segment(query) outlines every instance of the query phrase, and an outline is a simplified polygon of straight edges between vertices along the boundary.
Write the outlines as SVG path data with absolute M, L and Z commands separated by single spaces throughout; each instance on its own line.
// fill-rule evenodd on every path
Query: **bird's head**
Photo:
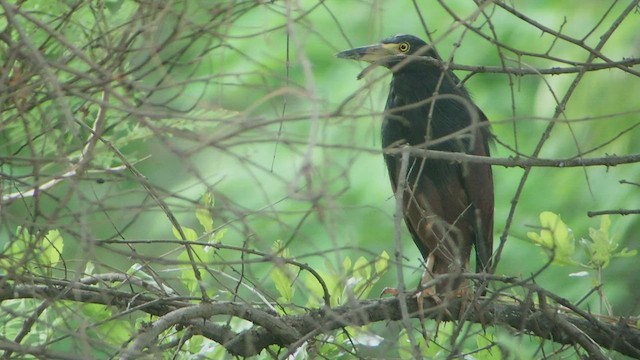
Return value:
M 402 34 L 384 39 L 379 44 L 375 44 L 343 51 L 336 54 L 338 58 L 350 59 L 364 61 L 371 63 L 375 63 L 389 67 L 399 62 L 410 55 L 419 56 L 429 56 L 437 58 L 437 55 L 433 49 L 429 48 L 427 43 L 415 36 Z

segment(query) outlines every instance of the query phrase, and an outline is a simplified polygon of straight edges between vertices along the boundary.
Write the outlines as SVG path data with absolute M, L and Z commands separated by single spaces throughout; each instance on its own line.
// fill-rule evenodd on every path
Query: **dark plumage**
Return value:
M 492 137 L 487 126 L 474 126 L 487 120 L 481 110 L 475 105 L 457 77 L 451 71 L 443 72 L 439 55 L 422 40 L 412 35 L 399 35 L 383 40 L 380 44 L 348 50 L 337 54 L 338 57 L 366 61 L 384 66 L 393 71 L 382 130 L 382 145 L 385 149 L 405 144 L 418 147 L 451 152 L 463 152 L 476 155 L 489 156 L 488 140 Z M 477 262 L 476 272 L 490 271 L 491 265 L 494 197 L 491 166 L 485 164 L 471 163 L 461 163 L 410 156 L 407 174 L 400 174 L 401 156 L 385 154 L 385 158 L 394 194 L 401 177 L 406 177 L 406 185 L 403 196 L 404 217 L 409 230 L 426 263 L 428 275 L 425 280 L 434 275 L 460 272 L 467 270 L 471 249 L 475 245 Z M 437 287 L 437 292 L 459 289 L 462 281 L 444 282 Z

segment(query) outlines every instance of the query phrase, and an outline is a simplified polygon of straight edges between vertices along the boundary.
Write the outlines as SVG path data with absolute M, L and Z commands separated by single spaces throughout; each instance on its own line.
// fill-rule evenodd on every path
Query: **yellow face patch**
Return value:
M 410 49 L 410 44 L 407 42 L 402 42 L 400 43 L 383 43 L 367 46 L 357 48 L 344 51 L 337 54 L 338 57 L 343 58 L 359 60 L 373 63 L 386 57 L 408 53 Z

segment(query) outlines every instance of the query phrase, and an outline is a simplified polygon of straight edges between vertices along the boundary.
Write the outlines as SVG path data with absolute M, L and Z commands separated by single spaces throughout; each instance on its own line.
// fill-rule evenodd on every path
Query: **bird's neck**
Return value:
M 439 66 L 416 62 L 411 63 L 393 74 L 387 106 L 388 113 L 383 124 L 383 137 L 382 141 L 384 148 L 399 143 L 407 143 L 411 145 L 421 145 L 448 135 L 464 128 L 469 125 L 470 121 L 469 109 L 464 104 L 471 101 L 464 88 L 458 86 L 459 81 L 452 72 L 443 72 Z M 453 141 L 449 141 L 440 145 L 434 145 L 434 149 L 449 151 L 455 151 L 459 147 Z
M 456 85 L 459 81 L 453 74 L 445 72 L 438 66 L 422 63 L 417 63 L 413 62 L 400 69 L 393 74 L 392 86 L 397 94 L 408 99 L 412 98 L 418 101 L 441 94 L 450 94 L 468 97 L 465 89 Z

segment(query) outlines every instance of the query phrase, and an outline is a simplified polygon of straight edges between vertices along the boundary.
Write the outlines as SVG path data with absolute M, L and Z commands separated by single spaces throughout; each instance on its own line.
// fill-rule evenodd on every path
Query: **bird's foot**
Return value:
M 437 306 L 442 303 L 442 301 L 435 291 L 435 287 L 432 286 L 427 288 L 421 289 L 411 292 L 410 297 L 414 297 L 416 300 L 420 322 L 422 335 L 425 341 L 429 341 L 430 339 L 425 327 L 424 304 L 425 299 L 430 299 Z M 400 293 L 399 289 L 388 287 L 383 289 L 380 295 L 381 296 L 389 295 L 397 297 Z
M 380 294 L 380 297 L 388 295 L 396 296 L 399 294 L 399 290 L 396 288 L 389 287 L 385 287 Z

